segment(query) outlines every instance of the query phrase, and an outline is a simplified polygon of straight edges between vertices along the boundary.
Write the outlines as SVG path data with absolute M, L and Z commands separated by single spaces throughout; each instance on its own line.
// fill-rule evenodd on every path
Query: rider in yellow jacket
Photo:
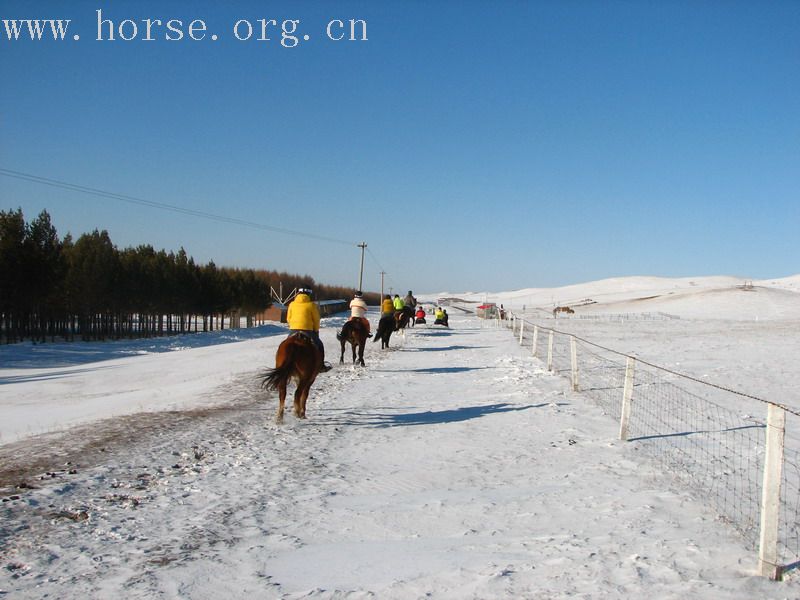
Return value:
M 389 315 L 393 314 L 394 310 L 394 305 L 390 296 L 386 295 L 382 303 L 381 310 L 383 316 Z
M 332 366 L 324 361 L 324 347 L 319 337 L 320 319 L 320 314 L 317 305 L 311 301 L 312 290 L 305 288 L 300 288 L 293 301 L 289 304 L 287 312 L 287 321 L 290 332 L 290 335 L 298 332 L 303 333 L 312 339 L 319 349 L 323 359 L 323 371 L 329 371 Z

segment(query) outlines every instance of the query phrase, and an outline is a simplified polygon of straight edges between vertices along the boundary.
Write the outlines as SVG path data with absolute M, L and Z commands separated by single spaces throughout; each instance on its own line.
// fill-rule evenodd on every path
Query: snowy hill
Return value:
M 726 276 L 685 278 L 629 277 L 613 278 L 555 288 L 529 288 L 508 292 L 458 293 L 443 293 L 424 297 L 431 301 L 438 297 L 456 297 L 475 302 L 490 301 L 515 310 L 527 309 L 549 311 L 556 306 L 571 306 L 577 314 L 663 312 L 686 318 L 745 320 L 770 319 L 800 319 L 800 274 L 786 278 L 758 281 Z

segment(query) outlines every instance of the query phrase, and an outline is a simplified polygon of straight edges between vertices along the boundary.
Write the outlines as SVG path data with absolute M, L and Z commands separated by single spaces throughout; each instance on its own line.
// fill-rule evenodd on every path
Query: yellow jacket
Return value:
M 393 313 L 394 309 L 394 305 L 391 299 L 387 298 L 383 300 L 382 305 L 382 313 Z
M 319 331 L 320 323 L 320 315 L 316 304 L 313 303 L 308 295 L 302 293 L 297 295 L 293 301 L 289 304 L 287 312 L 287 322 L 290 330 L 304 330 Z

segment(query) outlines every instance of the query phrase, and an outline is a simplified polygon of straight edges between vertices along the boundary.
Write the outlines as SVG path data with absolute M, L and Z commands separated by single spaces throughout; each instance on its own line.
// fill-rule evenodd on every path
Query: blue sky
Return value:
M 46 207 L 61 234 L 107 229 L 118 247 L 147 243 L 174 251 L 182 246 L 199 261 L 310 274 L 325 284 L 357 285 L 361 240 L 368 244 L 363 287 L 379 291 L 381 269 L 386 271 L 386 288 L 419 292 L 504 290 L 556 286 L 624 275 L 780 277 L 800 273 L 800 2 L 476 2 L 460 1 L 302 2 L 3 2 L 0 19 L 71 19 L 68 41 L 9 40 L 0 28 L 0 168 L 333 240 L 324 240 L 211 220 L 0 176 L 0 210 L 21 207 L 30 220 Z M 262 19 L 300 19 L 299 33 L 311 37 L 294 48 L 281 47 L 279 34 L 268 42 L 235 40 L 233 23 Z M 204 41 L 168 40 L 143 41 L 145 18 L 158 19 L 204 20 L 208 28 Z M 141 29 L 137 41 L 97 41 L 97 9 L 116 23 L 133 18 Z M 324 34 L 329 20 L 366 20 L 368 41 L 329 41 Z

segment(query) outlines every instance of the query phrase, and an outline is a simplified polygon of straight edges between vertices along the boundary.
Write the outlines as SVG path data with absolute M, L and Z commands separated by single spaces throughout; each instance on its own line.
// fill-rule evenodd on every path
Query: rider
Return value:
M 403 301 L 405 306 L 407 306 L 413 309 L 416 307 L 417 301 L 413 294 L 411 290 L 409 290 L 407 295 L 406 296 Z
M 422 305 L 418 305 L 417 312 L 416 310 L 415 316 L 416 322 L 421 324 L 425 323 L 425 320 L 426 314 Z
M 360 290 L 355 292 L 353 300 L 352 299 L 349 305 L 351 312 L 351 316 L 349 321 L 360 319 L 365 327 L 368 335 L 370 335 L 370 321 L 366 318 L 367 306 L 366 302 L 362 299 L 362 293 Z M 341 331 L 337 335 L 337 339 L 341 339 Z
M 434 324 L 444 324 L 444 318 L 445 314 L 444 310 L 440 307 L 436 307 L 435 312 L 435 320 Z
M 396 311 L 402 311 L 405 305 L 404 301 L 400 298 L 398 294 L 394 294 L 393 304 L 395 312 Z
M 381 310 L 382 316 L 392 315 L 394 311 L 394 305 L 390 295 L 386 295 L 383 301 L 381 306 Z
M 324 346 L 319 336 L 320 318 L 318 307 L 311 299 L 313 292 L 310 288 L 299 288 L 293 301 L 289 304 L 287 312 L 287 321 L 291 335 L 295 333 L 303 333 L 313 340 L 320 352 L 322 359 L 322 372 L 328 372 L 332 367 L 330 364 L 324 361 Z

